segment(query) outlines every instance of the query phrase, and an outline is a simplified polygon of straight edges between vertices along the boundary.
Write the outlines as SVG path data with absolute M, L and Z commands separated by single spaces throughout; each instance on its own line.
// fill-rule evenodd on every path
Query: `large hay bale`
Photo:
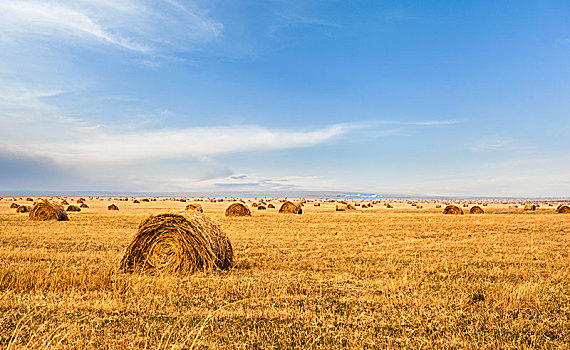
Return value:
M 279 213 L 288 214 L 302 214 L 302 208 L 300 204 L 294 203 L 290 201 L 285 201 L 287 202 L 283 203 L 279 210 Z
M 64 221 L 68 221 L 69 219 L 63 207 L 57 204 L 49 202 L 48 200 L 43 200 L 43 201 L 36 203 L 30 211 L 29 218 L 35 221 L 46 221 L 51 220 Z
M 108 206 L 108 210 L 119 210 L 118 206 L 114 205 L 116 204 L 112 204 Z
M 484 214 L 484 210 L 479 206 L 473 206 L 470 210 L 470 214 Z
M 25 199 L 27 200 L 26 201 L 34 202 L 33 201 L 33 199 L 29 197 Z
M 463 210 L 459 207 L 455 205 L 448 205 L 444 210 L 444 212 L 443 213 L 447 215 L 462 215 L 464 214 Z
M 227 216 L 235 217 L 242 216 L 251 216 L 251 212 L 249 208 L 245 205 L 241 203 L 234 203 L 228 207 L 225 212 L 226 217 Z
M 146 198 L 142 199 L 141 198 L 141 202 L 150 202 L 150 200 Z
M 345 211 L 347 210 L 346 205 L 342 204 L 337 204 L 335 208 L 335 211 Z
M 567 205 L 562 205 L 557 208 L 557 213 L 561 213 L 565 214 L 570 213 L 570 207 Z
M 19 207 L 20 206 L 16 203 L 12 203 L 10 206 L 11 209 L 14 209 Z
M 262 205 L 260 205 L 256 208 L 259 210 L 266 210 L 266 207 Z
M 435 207 L 436 209 L 440 209 L 442 206 L 439 204 L 438 203 Z
M 201 213 L 203 213 L 203 209 L 201 205 L 197 203 L 191 203 L 187 205 L 186 204 L 185 210 L 188 211 L 195 211 Z
M 356 210 L 355 206 L 354 206 L 351 204 L 347 204 L 346 206 L 347 210 Z
M 320 205 L 320 203 L 316 202 L 314 204 L 315 207 L 319 207 Z
M 86 203 L 82 203 L 80 206 L 80 208 L 89 208 L 89 207 Z
M 132 203 L 136 204 L 140 204 L 140 201 L 136 199 L 132 201 L 134 202 Z
M 230 269 L 233 265 L 233 250 L 229 240 L 218 224 L 201 213 L 170 213 L 151 216 L 141 223 L 136 236 L 127 248 L 120 264 L 120 269 L 125 272 L 157 271 L 183 273 L 190 273 L 201 270 L 220 269 Z
M 393 208 L 393 206 L 392 205 L 388 203 L 387 205 L 386 203 L 386 208 Z
M 68 212 L 80 212 L 81 210 L 80 208 L 74 205 L 69 205 L 66 210 Z
M 524 211 L 535 211 L 536 209 L 536 205 L 532 204 L 528 204 L 524 206 Z
M 271 204 L 268 204 L 267 208 L 272 209 L 276 207 L 274 205 L 270 203 Z
M 20 206 L 16 209 L 17 214 L 18 213 L 29 213 L 31 209 L 31 207 L 30 206 L 22 205 Z
M 70 205 L 69 204 L 66 200 L 62 200 L 61 203 L 62 206 L 66 205 Z
M 258 207 L 258 203 L 254 202 L 252 205 L 253 208 Z

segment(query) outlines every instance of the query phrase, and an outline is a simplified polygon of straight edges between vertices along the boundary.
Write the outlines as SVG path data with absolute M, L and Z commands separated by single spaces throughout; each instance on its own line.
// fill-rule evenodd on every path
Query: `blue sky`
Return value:
M 221 191 L 327 190 L 455 195 L 520 196 L 570 196 L 570 154 L 568 147 L 570 120 L 570 2 L 566 1 L 159 1 L 126 0 L 28 1 L 2 0 L 0 8 L 0 190 Z

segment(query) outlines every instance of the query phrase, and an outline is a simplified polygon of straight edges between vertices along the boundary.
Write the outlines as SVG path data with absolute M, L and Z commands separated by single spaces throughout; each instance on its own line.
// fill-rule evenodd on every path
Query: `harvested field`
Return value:
M 380 205 L 371 208 L 335 213 L 337 203 L 327 202 L 318 207 L 305 206 L 303 215 L 279 215 L 276 210 L 256 210 L 253 216 L 243 220 L 224 216 L 228 203 L 204 201 L 202 205 L 208 216 L 218 223 L 233 245 L 235 267 L 228 271 L 209 271 L 183 275 L 164 273 L 121 273 L 118 265 L 141 222 L 151 214 L 185 210 L 185 203 L 169 199 L 140 204 L 121 202 L 121 211 L 111 212 L 107 208 L 111 201 L 88 200 L 90 209 L 73 215 L 73 221 L 33 221 L 9 208 L 9 200 L 0 200 L 0 307 L 2 311 L 0 345 L 4 348 L 55 348 L 96 349 L 165 348 L 311 348 L 315 349 L 366 348 L 566 348 L 570 340 L 570 278 L 566 272 L 570 261 L 570 215 L 557 215 L 556 208 L 544 205 L 529 213 L 506 204 L 488 204 L 483 215 L 446 216 L 434 203 L 423 203 L 421 211 L 403 202 L 392 202 L 392 210 Z

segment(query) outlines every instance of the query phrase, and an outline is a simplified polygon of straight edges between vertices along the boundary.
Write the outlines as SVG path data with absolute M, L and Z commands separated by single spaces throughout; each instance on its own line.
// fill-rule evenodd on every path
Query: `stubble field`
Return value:
M 71 214 L 69 222 L 36 222 L 10 208 L 11 198 L 0 200 L 0 347 L 14 349 L 72 348 L 76 349 L 305 348 L 467 348 L 476 349 L 567 348 L 570 343 L 570 215 L 556 214 L 553 207 L 543 206 L 533 213 L 499 204 L 489 204 L 484 215 L 445 215 L 431 203 L 425 203 L 422 210 L 400 202 L 391 210 L 378 203 L 372 208 L 336 213 L 334 203 L 306 204 L 302 215 L 279 215 L 276 209 L 252 210 L 252 217 L 224 217 L 229 202 L 201 202 L 205 214 L 220 224 L 231 240 L 237 265 L 232 271 L 178 275 L 123 274 L 116 269 L 124 251 L 136 233 L 139 223 L 151 214 L 184 209 L 186 203 L 171 200 L 139 203 L 110 201 L 119 205 L 120 211 L 108 211 L 109 200 L 86 199 L 90 208 Z

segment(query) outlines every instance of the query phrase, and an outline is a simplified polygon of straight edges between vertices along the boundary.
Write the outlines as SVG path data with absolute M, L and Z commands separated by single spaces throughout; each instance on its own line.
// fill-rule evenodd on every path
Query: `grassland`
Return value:
M 136 204 L 114 201 L 121 209 L 116 212 L 105 210 L 110 201 L 86 200 L 90 208 L 70 215 L 70 222 L 33 222 L 8 207 L 12 202 L 4 198 L 0 204 L 0 346 L 13 349 L 24 348 L 127 349 L 240 348 L 438 348 L 495 349 L 568 348 L 570 343 L 570 215 L 556 214 L 551 206 L 533 212 L 511 209 L 504 205 L 489 205 L 484 215 L 445 216 L 429 202 L 420 209 L 398 202 L 392 210 L 382 206 L 345 212 L 334 212 L 335 203 L 323 203 L 319 208 L 307 203 L 303 215 L 278 215 L 276 209 L 252 210 L 252 218 L 227 218 L 222 214 L 229 203 L 201 202 L 205 213 L 221 224 L 232 241 L 238 265 L 231 271 L 186 276 L 121 274 L 116 267 L 141 220 L 152 213 L 182 209 L 188 204 L 169 200 Z

